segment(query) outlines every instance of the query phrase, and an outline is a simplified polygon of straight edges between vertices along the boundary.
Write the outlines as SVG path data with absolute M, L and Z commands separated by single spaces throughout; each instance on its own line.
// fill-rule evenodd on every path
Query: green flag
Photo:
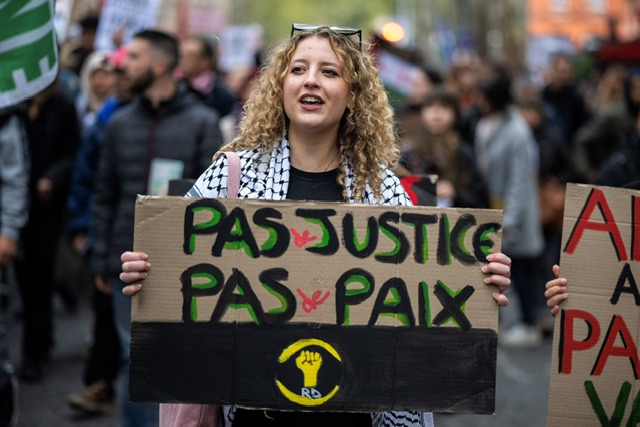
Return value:
M 0 0 L 0 108 L 12 105 L 32 96 L 52 83 L 56 77 L 58 70 L 58 55 L 53 20 L 53 0 Z

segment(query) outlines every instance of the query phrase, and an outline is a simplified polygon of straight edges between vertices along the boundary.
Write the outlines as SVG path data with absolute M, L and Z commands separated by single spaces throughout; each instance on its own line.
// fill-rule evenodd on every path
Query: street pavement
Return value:
M 19 384 L 19 427 L 108 427 L 121 425 L 119 415 L 95 417 L 82 416 L 67 405 L 68 395 L 83 390 L 82 375 L 83 363 L 89 345 L 92 321 L 88 300 L 83 297 L 76 313 L 68 313 L 58 299 L 55 305 L 55 331 L 56 343 L 51 359 L 47 365 L 45 379 L 39 384 Z M 498 426 L 539 427 L 545 426 L 551 352 L 551 338 L 546 338 L 542 346 L 532 350 L 498 349 L 497 373 L 496 410 L 494 415 L 435 414 L 436 427 L 471 427 Z M 9 313 L 8 323 L 13 361 L 19 361 L 19 347 L 21 323 L 17 315 Z M 501 323 L 509 326 L 517 316 L 517 305 L 512 295 L 512 304 L 505 309 L 501 309 Z
M 67 426 L 86 427 L 111 427 L 120 425 L 117 414 L 97 417 L 86 416 L 70 407 L 67 399 L 70 394 L 81 392 L 84 388 L 82 377 L 84 361 L 88 351 L 91 336 L 92 316 L 88 299 L 82 299 L 76 313 L 69 313 L 60 301 L 56 300 L 55 309 L 55 346 L 49 360 L 45 366 L 45 375 L 43 381 L 35 384 L 19 382 L 19 418 L 18 427 L 63 427 Z M 20 344 L 22 324 L 17 314 L 9 314 L 7 321 L 9 330 L 12 359 L 17 369 L 20 359 Z

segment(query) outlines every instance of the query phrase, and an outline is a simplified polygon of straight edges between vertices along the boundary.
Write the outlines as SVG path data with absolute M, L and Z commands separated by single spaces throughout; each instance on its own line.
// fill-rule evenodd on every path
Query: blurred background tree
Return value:
M 387 0 L 339 0 L 318 2 L 305 0 L 274 0 L 264 1 L 242 0 L 232 0 L 231 21 L 237 24 L 247 24 L 258 22 L 264 26 L 264 40 L 268 47 L 289 36 L 292 23 L 304 23 L 325 24 L 333 26 L 344 26 L 360 28 L 365 32 L 373 31 L 372 25 L 380 16 L 390 16 L 394 14 L 396 6 L 395 2 Z

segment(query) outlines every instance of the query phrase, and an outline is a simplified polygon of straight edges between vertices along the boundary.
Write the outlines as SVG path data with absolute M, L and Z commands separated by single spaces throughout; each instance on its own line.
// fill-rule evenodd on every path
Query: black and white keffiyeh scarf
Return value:
M 271 153 L 262 153 L 257 149 L 238 152 L 241 162 L 241 177 L 238 198 L 277 200 L 286 200 L 291 169 L 289 144 L 286 138 L 282 138 L 275 146 Z M 346 171 L 345 185 L 349 202 L 392 206 L 401 205 L 412 205 L 409 198 L 398 178 L 388 168 L 380 169 L 384 177 L 382 183 L 382 198 L 376 198 L 371 187 L 367 184 L 361 199 L 356 201 L 352 190 L 353 174 L 347 159 L 343 166 Z M 186 196 L 195 197 L 227 198 L 227 186 L 228 164 L 225 156 L 219 156 L 213 163 L 198 179 Z M 389 411 L 372 414 L 372 427 L 433 427 L 433 417 L 431 413 L 425 413 L 405 411 Z M 224 406 L 224 427 L 231 427 L 235 416 L 235 407 Z
M 285 200 L 287 194 L 291 168 L 289 143 L 286 138 L 282 138 L 276 145 L 271 153 L 261 154 L 259 148 L 238 152 L 241 162 L 241 180 L 238 194 L 238 198 L 277 200 Z M 353 174 L 348 160 L 342 165 L 346 171 L 345 183 L 348 198 L 351 203 L 359 203 L 385 205 L 410 205 L 411 202 L 398 178 L 390 170 L 385 168 L 380 170 L 384 177 L 382 184 L 382 197 L 377 200 L 371 187 L 367 184 L 361 200 L 356 201 L 352 191 Z M 227 161 L 225 156 L 220 156 L 213 163 L 198 179 L 186 196 L 221 198 L 227 197 Z

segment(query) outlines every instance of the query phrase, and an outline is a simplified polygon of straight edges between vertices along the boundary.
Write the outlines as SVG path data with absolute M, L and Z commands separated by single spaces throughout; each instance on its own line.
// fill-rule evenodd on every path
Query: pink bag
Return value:
M 159 423 L 160 427 L 216 427 L 220 426 L 222 408 L 218 405 L 210 404 L 171 404 L 165 403 L 159 405 Z M 227 198 L 237 198 L 240 181 L 240 157 L 234 152 L 223 152 L 220 154 L 226 156 L 229 164 L 228 171 Z
M 218 405 L 208 404 L 174 404 L 164 403 L 159 405 L 159 423 L 160 427 L 218 427 L 221 417 L 221 412 L 222 408 Z

